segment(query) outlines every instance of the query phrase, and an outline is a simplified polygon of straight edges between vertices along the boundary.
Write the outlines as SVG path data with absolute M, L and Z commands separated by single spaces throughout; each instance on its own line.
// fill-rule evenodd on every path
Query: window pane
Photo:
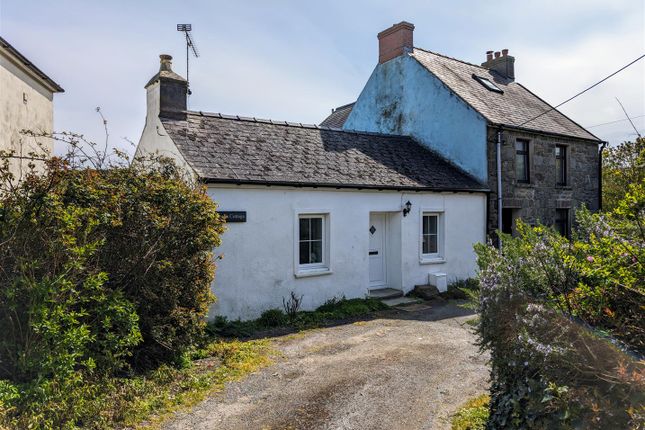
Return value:
M 304 241 L 299 243 L 299 263 L 302 264 L 309 264 L 309 242 Z
M 438 252 L 437 247 L 437 240 L 438 236 L 436 234 L 434 235 L 430 235 L 428 236 L 429 240 L 429 248 L 428 253 L 436 253 Z
M 556 157 L 560 157 L 562 154 L 562 147 L 560 146 L 556 146 L 555 151 L 555 153 Z
M 437 216 L 429 216 L 429 228 L 428 233 L 432 234 L 436 234 L 437 232 Z
M 426 254 L 430 253 L 429 248 L 430 250 L 429 243 L 429 236 L 427 235 L 423 235 L 422 249 L 422 253 L 425 254 Z
M 321 240 L 319 241 L 312 241 L 311 244 L 311 251 L 309 261 L 309 263 L 322 263 L 323 260 L 322 255 L 322 242 Z
M 310 219 L 311 225 L 310 223 L 311 229 L 311 239 L 314 240 L 322 240 L 322 218 L 312 218 Z
M 526 151 L 526 142 L 524 141 L 516 141 L 515 143 L 515 147 L 517 151 Z
M 527 179 L 526 178 L 526 170 L 525 159 L 524 155 L 518 154 L 516 156 L 516 175 L 517 179 L 522 181 Z
M 556 158 L 556 165 L 557 183 L 559 184 L 563 184 L 564 182 L 562 161 L 560 158 Z
M 299 221 L 299 239 L 302 240 L 308 240 L 310 237 L 310 219 L 308 218 L 301 218 Z

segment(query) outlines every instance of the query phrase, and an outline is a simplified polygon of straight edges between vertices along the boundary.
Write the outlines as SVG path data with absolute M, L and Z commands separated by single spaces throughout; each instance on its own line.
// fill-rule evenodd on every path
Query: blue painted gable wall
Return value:
M 343 128 L 345 129 L 409 135 L 428 147 L 436 151 L 484 183 L 487 182 L 486 122 L 484 118 L 451 91 L 438 79 L 409 55 L 402 55 L 376 67 L 362 91 Z

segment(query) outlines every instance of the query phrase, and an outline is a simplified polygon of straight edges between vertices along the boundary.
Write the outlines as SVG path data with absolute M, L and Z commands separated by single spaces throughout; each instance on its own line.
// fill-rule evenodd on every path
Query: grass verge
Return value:
M 239 379 L 271 363 L 271 358 L 275 353 L 268 340 L 248 341 L 224 341 L 218 340 L 209 343 L 204 347 L 187 355 L 181 367 L 165 365 L 145 374 L 105 378 L 85 382 L 82 388 L 84 394 L 73 399 L 77 413 L 74 419 L 65 422 L 64 429 L 127 429 L 155 428 L 175 411 L 191 406 L 223 388 L 225 383 Z M 0 397 L 0 428 L 40 428 L 45 429 L 62 428 L 52 424 L 45 415 L 52 415 L 66 407 L 53 399 L 48 400 L 45 405 L 26 405 L 22 412 L 16 415 L 10 410 L 3 410 L 3 401 Z
M 490 398 L 488 394 L 483 394 L 468 401 L 453 415 L 452 422 L 452 430 L 484 430 L 489 416 L 489 406 Z
M 270 364 L 273 352 L 268 340 L 244 341 L 216 341 L 204 348 L 193 353 L 191 357 L 193 361 L 185 368 L 180 369 L 169 367 L 159 369 L 147 377 L 131 379 L 116 392 L 116 397 L 110 401 L 123 401 L 121 407 L 115 408 L 118 413 L 116 422 L 137 428 L 154 428 L 173 412 L 190 406 L 223 389 L 225 383 L 237 380 Z M 123 387 L 127 388 L 124 394 Z

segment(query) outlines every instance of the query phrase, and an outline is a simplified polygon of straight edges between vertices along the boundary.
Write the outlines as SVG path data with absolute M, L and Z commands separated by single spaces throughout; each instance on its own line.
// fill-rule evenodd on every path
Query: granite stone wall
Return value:
M 553 226 L 557 209 L 569 209 L 570 227 L 575 221 L 575 210 L 583 205 L 594 211 L 599 210 L 599 197 L 598 190 L 599 182 L 598 159 L 599 144 L 592 141 L 543 135 L 525 132 L 504 130 L 502 140 L 502 192 L 504 208 L 513 208 L 513 232 L 515 232 L 515 221 L 518 217 L 530 224 L 540 223 Z M 496 149 L 497 129 L 488 127 L 488 158 L 489 186 L 490 190 L 488 210 L 488 235 L 494 237 L 493 233 L 497 228 L 497 180 Z M 515 164 L 515 139 L 525 139 L 529 141 L 529 184 L 516 181 Z M 567 185 L 556 185 L 556 166 L 555 145 L 565 145 L 567 149 Z

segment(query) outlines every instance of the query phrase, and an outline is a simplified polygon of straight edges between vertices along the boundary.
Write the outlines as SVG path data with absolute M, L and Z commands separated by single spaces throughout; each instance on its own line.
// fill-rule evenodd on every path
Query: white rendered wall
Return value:
M 210 186 L 208 191 L 221 211 L 247 211 L 247 223 L 227 223 L 227 230 L 222 237 L 222 245 L 214 251 L 224 257 L 218 261 L 213 290 L 219 301 L 211 307 L 209 316 L 224 315 L 231 319 L 249 319 L 258 317 L 265 309 L 282 307 L 282 297 L 288 297 L 291 291 L 304 296 L 303 310 L 311 310 L 333 297 L 364 297 L 368 291 L 369 212 L 388 212 L 388 285 L 408 291 L 418 284 L 426 284 L 429 272 L 446 272 L 449 280 L 474 276 L 476 267 L 472 244 L 485 241 L 485 222 L 486 206 L 485 195 L 480 193 L 405 193 L 385 191 L 352 191 L 275 187 Z M 329 213 L 331 274 L 300 278 L 295 277 L 295 222 L 300 211 Z M 424 264 L 420 261 L 421 214 L 423 210 L 444 211 L 444 263 Z M 401 214 L 402 204 L 409 200 L 412 204 L 412 210 L 405 218 Z
M 53 140 L 46 138 L 38 139 L 21 134 L 21 130 L 29 130 L 35 133 L 51 133 L 53 126 L 53 93 L 45 88 L 23 70 L 3 55 L 0 55 L 0 150 L 7 151 L 14 151 L 15 156 L 29 157 L 29 153 L 35 153 L 40 156 L 50 154 L 53 149 Z M 11 159 L 10 164 L 10 169 L 16 179 L 20 179 L 28 171 L 27 164 L 32 160 Z

